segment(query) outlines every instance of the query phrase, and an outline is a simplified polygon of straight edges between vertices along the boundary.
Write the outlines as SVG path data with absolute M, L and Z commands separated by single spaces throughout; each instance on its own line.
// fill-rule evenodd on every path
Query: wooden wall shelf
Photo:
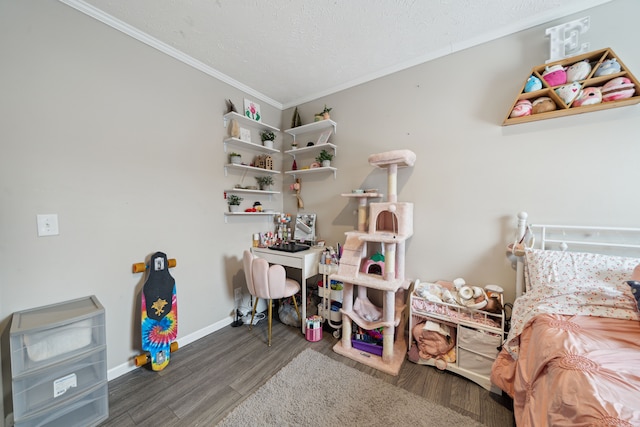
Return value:
M 503 123 L 504 126 L 566 116 L 631 105 L 640 103 L 640 85 L 638 81 L 615 53 L 611 49 L 607 48 L 545 64 L 538 65 L 532 69 L 530 75 L 539 78 L 542 83 L 542 89 L 530 92 L 525 92 L 528 76 L 522 86 L 519 94 L 512 105 Z M 566 104 L 555 91 L 560 86 L 551 86 L 546 83 L 542 75 L 546 68 L 556 65 L 566 68 L 586 59 L 592 64 L 591 73 L 583 80 L 578 80 L 582 89 L 590 87 L 601 87 L 610 80 L 619 77 L 628 78 L 635 86 L 635 93 L 629 98 L 583 106 L 572 106 L 575 100 Z M 511 117 L 511 113 L 518 101 L 527 99 L 532 102 L 541 97 L 550 97 L 556 105 L 556 110 L 518 117 Z M 597 71 L 604 61 L 615 58 L 620 66 L 620 72 L 596 77 Z

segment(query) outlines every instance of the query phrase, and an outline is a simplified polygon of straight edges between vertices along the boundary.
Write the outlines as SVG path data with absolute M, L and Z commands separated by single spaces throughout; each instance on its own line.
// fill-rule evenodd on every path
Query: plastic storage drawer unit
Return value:
M 95 296 L 82 298 L 14 313 L 10 330 L 13 412 L 14 426 L 49 425 L 94 425 L 92 420 L 105 420 L 108 415 L 108 395 L 107 391 L 105 314 L 104 309 Z

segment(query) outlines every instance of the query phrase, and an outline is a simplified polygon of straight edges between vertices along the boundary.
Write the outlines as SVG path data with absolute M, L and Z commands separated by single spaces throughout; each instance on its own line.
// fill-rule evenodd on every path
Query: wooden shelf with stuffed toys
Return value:
M 534 67 L 530 75 L 523 85 L 520 92 L 503 123 L 504 126 L 578 114 L 631 105 L 640 103 L 639 82 L 610 47 Z

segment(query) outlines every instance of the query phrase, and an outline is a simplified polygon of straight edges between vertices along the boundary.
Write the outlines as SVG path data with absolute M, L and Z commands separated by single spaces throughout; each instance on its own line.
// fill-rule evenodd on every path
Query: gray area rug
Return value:
M 483 425 L 470 418 L 352 368 L 307 348 L 224 418 L 219 426 L 377 426 L 479 426 Z

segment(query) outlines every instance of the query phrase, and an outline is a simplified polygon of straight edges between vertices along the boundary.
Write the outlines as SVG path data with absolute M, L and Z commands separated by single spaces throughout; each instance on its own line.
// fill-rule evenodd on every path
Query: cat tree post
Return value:
M 344 298 L 341 310 L 343 322 L 342 339 L 334 347 L 334 351 L 359 362 L 393 375 L 397 375 L 404 360 L 406 351 L 404 332 L 404 313 L 406 309 L 405 291 L 409 288 L 410 282 L 405 279 L 405 241 L 413 235 L 413 203 L 397 201 L 397 175 L 399 167 L 412 167 L 415 161 L 415 154 L 408 150 L 396 150 L 369 156 L 369 163 L 374 166 L 387 169 L 388 202 L 371 203 L 369 207 L 369 226 L 367 232 L 364 222 L 365 217 L 359 209 L 358 222 L 358 231 L 348 232 L 337 274 L 330 275 L 330 279 L 344 282 Z M 382 355 L 368 353 L 355 347 L 352 343 L 352 321 L 362 329 L 371 330 L 382 328 Z M 383 275 L 362 271 L 362 265 L 367 262 L 367 245 L 383 246 L 385 257 Z M 366 291 L 370 288 L 381 291 L 383 298 L 381 310 L 368 300 Z M 353 304 L 353 286 L 358 286 L 358 296 Z M 399 332 L 396 338 L 396 327 Z

